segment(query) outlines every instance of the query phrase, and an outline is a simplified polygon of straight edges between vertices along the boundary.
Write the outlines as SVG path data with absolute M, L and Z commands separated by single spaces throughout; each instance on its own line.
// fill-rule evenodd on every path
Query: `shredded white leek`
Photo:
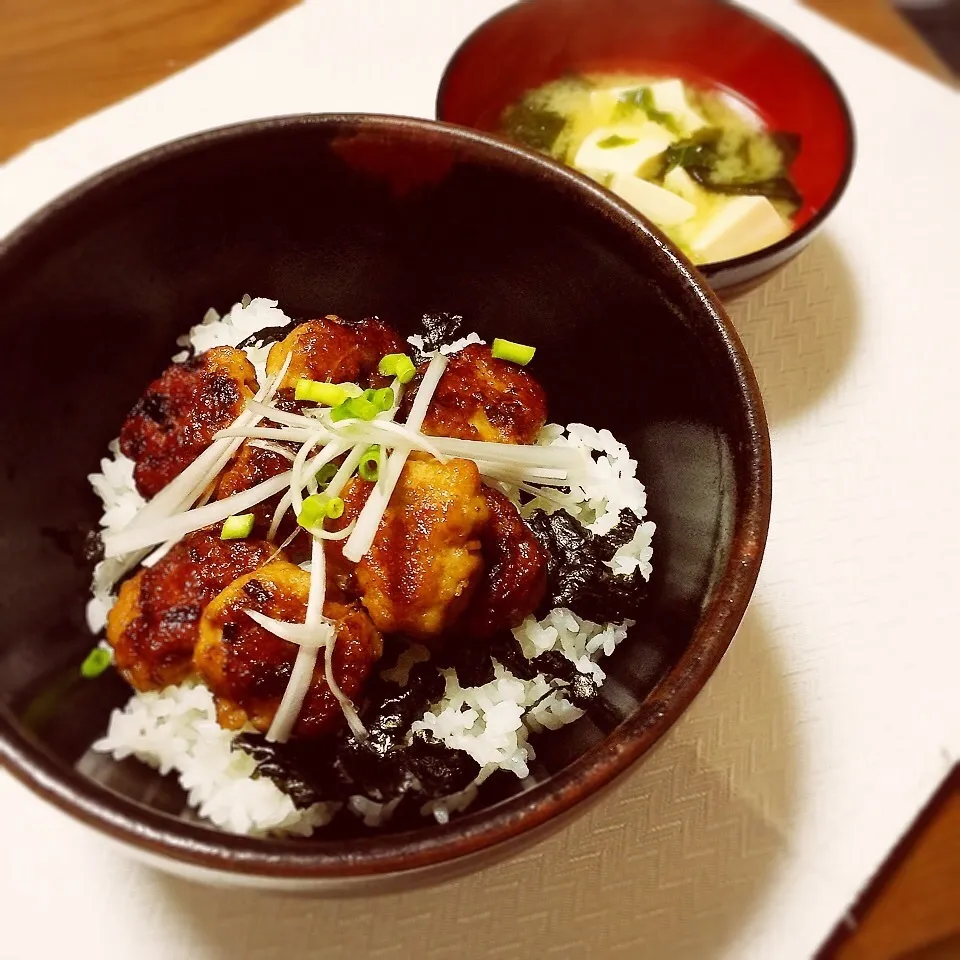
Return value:
M 242 436 L 213 441 L 209 447 L 148 502 L 118 536 L 171 515 L 190 506 L 213 482 L 235 453 L 242 442 Z M 289 355 L 277 375 L 267 380 L 234 423 L 234 427 L 251 428 L 261 419 L 249 409 L 254 404 L 258 405 L 271 402 L 289 365 Z M 111 553 L 107 549 L 108 537 L 104 537 L 105 556 L 119 557 L 123 554 L 144 548 L 168 539 L 175 541 L 184 535 L 163 537 Z M 142 559 L 143 553 L 128 559 L 117 569 L 116 580 Z M 155 556 L 154 563 L 161 557 Z
M 309 532 L 317 539 L 335 541 L 346 540 L 352 532 L 356 525 L 356 518 L 349 525 L 342 530 L 332 532 L 323 529 L 311 528 Z
M 248 446 L 253 447 L 277 454 L 290 461 L 295 460 L 295 454 L 287 447 L 265 440 L 252 439 L 248 442 Z
M 243 513 L 267 498 L 289 486 L 293 471 L 286 471 L 251 488 L 231 496 L 150 524 L 128 527 L 118 532 L 104 535 L 103 540 L 105 557 L 115 557 L 171 539 L 179 539 L 187 534 L 203 527 L 223 521 L 230 515 Z
M 333 671 L 332 662 L 336 639 L 335 632 L 326 646 L 324 656 L 324 669 L 325 677 L 328 687 L 337 699 L 346 720 L 352 732 L 362 743 L 367 737 L 367 732 L 351 700 L 345 696 L 336 681 Z
M 323 636 L 319 634 L 304 623 L 303 624 L 277 620 L 255 610 L 245 609 L 246 614 L 267 631 L 284 640 L 308 648 L 312 647 L 317 650 L 324 646 L 326 642 Z
M 397 446 L 388 458 L 385 469 L 381 470 L 378 481 L 357 519 L 357 526 L 344 546 L 343 555 L 347 560 L 358 562 L 369 550 L 389 501 L 411 449 Z M 437 353 L 431 359 L 411 408 L 405 425 L 413 431 L 419 431 L 430 403 L 448 362 L 446 358 Z
M 314 460 L 309 475 L 305 470 L 306 459 L 310 453 L 321 440 L 323 433 L 317 432 L 312 438 L 302 445 L 295 458 L 293 464 L 290 488 L 291 502 L 295 515 L 299 516 L 303 506 L 303 499 L 302 492 L 308 481 L 321 467 L 343 453 L 348 447 L 342 443 L 330 443 Z
M 232 426 L 219 431 L 215 438 L 230 437 L 239 437 L 249 439 L 274 440 L 301 443 L 309 439 L 315 431 L 303 428 L 281 427 L 272 428 L 266 427 L 254 427 L 248 428 Z
M 301 644 L 285 691 L 266 736 L 268 741 L 285 742 L 292 732 L 313 678 L 320 647 L 331 643 L 336 631 L 334 625 L 324 620 L 322 613 L 326 587 L 324 546 L 316 539 L 312 540 L 310 585 L 304 625 L 305 634 L 314 636 L 316 640 L 308 645 Z

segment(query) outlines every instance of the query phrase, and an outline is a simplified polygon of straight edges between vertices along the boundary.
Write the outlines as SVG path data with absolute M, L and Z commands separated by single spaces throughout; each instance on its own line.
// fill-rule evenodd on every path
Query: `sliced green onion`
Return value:
M 321 526 L 325 518 L 335 519 L 343 515 L 344 509 L 344 501 L 339 497 L 329 497 L 324 494 L 315 494 L 306 498 L 297 519 L 299 525 L 309 530 Z
M 375 391 L 374 403 L 382 411 L 387 411 L 393 407 L 395 400 L 395 394 L 393 388 L 387 387 Z
M 380 467 L 382 458 L 381 447 L 378 445 L 371 445 L 363 454 L 359 463 L 359 474 L 362 479 L 367 481 L 374 482 L 378 480 Z
M 80 666 L 80 672 L 83 677 L 87 679 L 92 679 L 102 674 L 111 664 L 112 660 L 110 651 L 102 647 L 97 647 L 90 651 Z
M 409 355 L 397 353 L 384 356 L 378 366 L 379 373 L 384 376 L 395 376 L 401 384 L 406 384 L 415 376 L 416 368 Z
M 331 411 L 331 419 L 335 422 L 345 419 L 358 419 L 366 421 L 372 421 L 380 411 L 376 404 L 364 396 L 347 398 Z
M 296 384 L 295 391 L 295 399 L 309 401 L 329 406 L 335 407 L 347 400 L 350 394 L 340 385 L 303 378 L 299 378 Z
M 368 389 L 363 392 L 363 398 L 378 407 L 381 411 L 389 409 L 393 406 L 395 395 L 392 388 L 389 387 L 380 389 Z
M 537 348 L 495 337 L 491 351 L 493 357 L 515 363 L 522 366 L 527 365 L 534 357 Z
M 223 540 L 236 539 L 242 539 L 248 537 L 252 531 L 255 521 L 255 517 L 253 513 L 230 516 L 224 521 L 219 538 Z
M 320 526 L 326 516 L 327 508 L 330 498 L 323 494 L 315 494 L 308 497 L 303 501 L 303 505 L 297 519 L 299 525 L 308 529 Z
M 328 463 L 323 465 L 316 475 L 315 479 L 320 487 L 326 487 L 336 474 L 339 468 L 336 463 Z

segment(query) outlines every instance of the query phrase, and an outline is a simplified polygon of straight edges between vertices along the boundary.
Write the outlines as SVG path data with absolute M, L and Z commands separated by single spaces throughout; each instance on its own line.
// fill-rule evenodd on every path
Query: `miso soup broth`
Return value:
M 802 199 L 790 176 L 790 167 L 801 146 L 796 135 L 769 131 L 748 107 L 723 92 L 696 88 L 678 79 L 658 79 L 621 75 L 564 77 L 529 92 L 502 113 L 501 132 L 517 142 L 547 154 L 579 170 L 622 197 L 653 222 L 696 263 L 710 263 L 741 256 L 771 245 L 789 234 Z

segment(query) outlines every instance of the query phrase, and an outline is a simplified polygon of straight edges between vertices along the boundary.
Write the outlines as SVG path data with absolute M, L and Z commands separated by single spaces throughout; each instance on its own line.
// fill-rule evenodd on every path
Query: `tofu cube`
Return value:
M 621 174 L 614 176 L 609 188 L 632 205 L 641 213 L 658 225 L 665 227 L 677 226 L 691 219 L 697 213 L 694 204 L 670 191 L 640 178 Z
M 673 79 L 650 84 L 650 89 L 653 101 L 657 110 L 664 113 L 670 114 L 689 135 L 706 126 L 706 121 L 695 111 L 691 108 L 687 100 L 685 88 L 682 81 L 678 79 Z
M 647 162 L 665 151 L 674 140 L 673 136 L 657 123 L 648 123 L 640 125 L 619 124 L 597 128 L 586 137 L 579 148 L 574 159 L 574 166 L 581 170 L 600 171 L 604 173 L 633 175 Z
M 790 232 L 790 226 L 766 197 L 758 196 L 740 196 L 725 199 L 692 241 L 692 249 L 703 262 L 715 262 L 745 255 L 768 246 L 787 236 Z
M 695 204 L 703 200 L 704 189 L 694 181 L 682 167 L 677 166 L 668 172 L 663 180 L 664 187 L 688 201 Z

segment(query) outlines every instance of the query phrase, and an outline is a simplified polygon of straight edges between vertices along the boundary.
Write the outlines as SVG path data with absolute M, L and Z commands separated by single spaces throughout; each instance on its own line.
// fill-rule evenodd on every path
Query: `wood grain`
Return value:
M 806 5 L 877 45 L 894 53 L 902 59 L 946 82 L 953 83 L 953 76 L 947 67 L 917 33 L 907 23 L 887 0 L 804 0 Z
M 867 897 L 867 903 L 854 930 L 835 938 L 836 949 L 825 951 L 824 956 L 841 960 L 957 960 L 960 956 L 960 769 L 956 769 L 930 812 L 923 816 L 915 837 L 909 837 Z
M 296 0 L 0 0 L 0 160 L 75 120 L 135 92 L 200 59 L 293 5 Z M 841 960 L 881 960 L 909 956 L 914 960 L 934 960 L 960 956 L 960 795 L 955 796 L 941 808 L 884 884 L 863 917 L 856 932 L 835 953 Z M 941 79 L 949 77 L 946 68 L 885 0 L 807 0 L 811 7 Z
M 297 0 L 0 0 L 0 160 L 8 157 L 35 140 L 50 135 L 76 119 L 119 100 L 191 64 L 291 6 Z

